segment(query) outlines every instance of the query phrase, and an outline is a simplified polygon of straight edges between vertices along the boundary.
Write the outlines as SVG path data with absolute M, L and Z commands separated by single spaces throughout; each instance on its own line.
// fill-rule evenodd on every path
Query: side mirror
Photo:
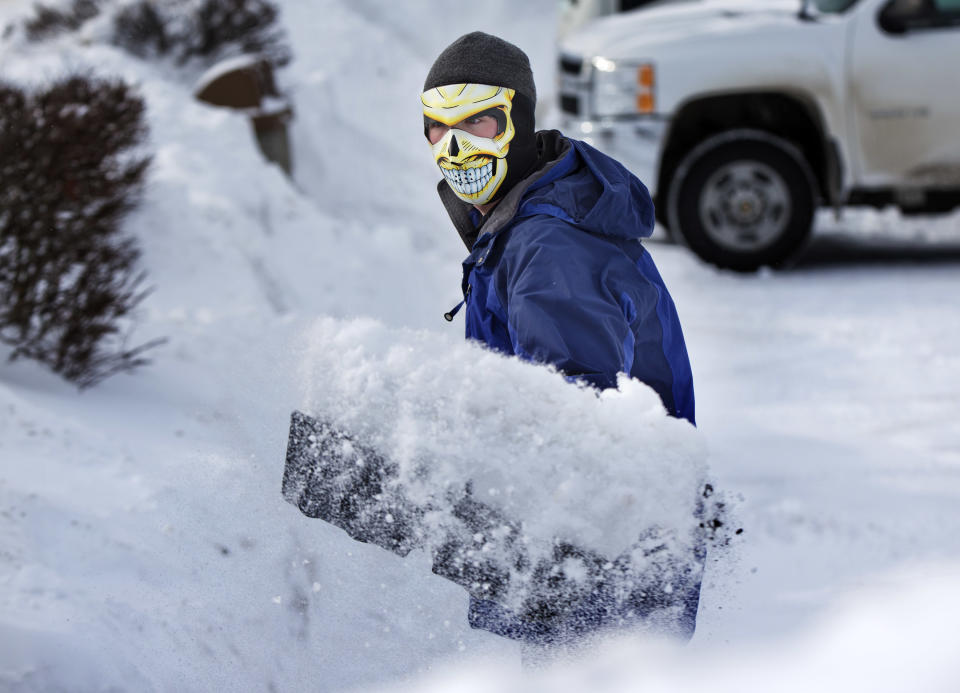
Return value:
M 896 0 L 894 0 L 883 7 L 877 18 L 878 25 L 885 33 L 893 35 L 903 35 L 907 33 L 908 27 L 905 14 L 902 11 L 901 3 Z

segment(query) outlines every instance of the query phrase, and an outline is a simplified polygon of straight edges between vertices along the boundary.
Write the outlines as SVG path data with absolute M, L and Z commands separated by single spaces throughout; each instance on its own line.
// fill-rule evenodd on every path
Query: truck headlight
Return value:
M 655 110 L 655 69 L 652 63 L 631 63 L 615 61 L 602 57 L 596 57 L 592 60 L 593 70 L 593 115 L 600 117 L 645 114 L 652 114 Z

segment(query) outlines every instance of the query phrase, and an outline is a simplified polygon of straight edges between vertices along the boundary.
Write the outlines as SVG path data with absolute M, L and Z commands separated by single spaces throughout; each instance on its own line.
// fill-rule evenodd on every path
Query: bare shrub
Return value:
M 149 0 L 136 0 L 121 9 L 114 17 L 113 42 L 136 55 L 145 56 L 152 52 L 159 55 L 170 55 L 181 64 L 196 59 L 206 63 L 213 63 L 222 58 L 251 53 L 261 55 L 276 66 L 286 65 L 292 57 L 279 22 L 279 9 L 270 0 L 175 0 L 162 4 Z
M 156 343 L 127 348 L 123 333 L 132 311 L 144 297 L 144 275 L 136 269 L 139 252 L 133 240 L 121 234 L 120 221 L 136 205 L 150 158 L 136 153 L 146 137 L 143 100 L 123 82 L 74 74 L 33 92 L 0 81 L 0 342 L 12 347 L 11 359 L 26 357 L 39 361 L 83 389 L 114 373 L 132 370 L 146 363 L 142 353 Z
M 73 0 L 71 4 L 62 8 L 39 3 L 35 3 L 33 8 L 34 16 L 26 20 L 24 26 L 28 40 L 33 41 L 45 40 L 64 32 L 76 30 L 88 20 L 98 15 L 100 11 L 100 0 Z
M 141 58 L 148 57 L 152 54 L 159 55 L 166 55 L 170 52 L 172 44 L 167 25 L 168 21 L 157 8 L 154 3 L 147 0 L 139 0 L 121 8 L 113 18 L 113 43 Z

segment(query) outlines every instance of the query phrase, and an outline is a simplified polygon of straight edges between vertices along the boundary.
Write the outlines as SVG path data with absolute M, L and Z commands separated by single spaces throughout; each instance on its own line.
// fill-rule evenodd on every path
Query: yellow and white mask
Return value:
M 424 117 L 448 128 L 441 138 L 431 144 L 434 157 L 449 186 L 460 199 L 471 204 L 484 204 L 491 201 L 507 176 L 507 155 L 516 131 L 511 115 L 515 90 L 496 86 L 477 84 L 454 84 L 434 88 L 421 93 Z M 469 120 L 488 115 L 494 117 L 497 123 L 496 135 L 490 137 L 482 137 L 462 129 Z

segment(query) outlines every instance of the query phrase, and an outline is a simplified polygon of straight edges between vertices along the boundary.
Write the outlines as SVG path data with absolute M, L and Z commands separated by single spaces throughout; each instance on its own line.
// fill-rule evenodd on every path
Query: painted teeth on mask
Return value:
M 493 163 L 491 162 L 480 167 L 476 167 L 469 169 L 442 169 L 444 175 L 453 188 L 459 193 L 463 195 L 475 194 L 481 191 L 487 184 L 492 176 L 493 168 Z

